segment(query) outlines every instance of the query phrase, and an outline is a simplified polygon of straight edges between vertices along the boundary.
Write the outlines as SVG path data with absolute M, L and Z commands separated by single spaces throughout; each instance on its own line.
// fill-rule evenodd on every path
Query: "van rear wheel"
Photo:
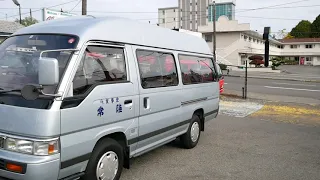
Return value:
M 180 138 L 182 146 L 187 149 L 191 149 L 195 147 L 198 143 L 200 136 L 201 129 L 200 128 L 200 120 L 199 116 L 195 115 L 193 115 L 192 119 L 187 132 L 183 135 Z
M 108 138 L 107 138 L 102 141 L 98 143 L 96 147 L 94 148 L 93 153 L 89 161 L 85 174 L 82 179 L 85 180 L 119 180 L 123 168 L 124 158 L 123 147 L 116 141 L 112 139 Z

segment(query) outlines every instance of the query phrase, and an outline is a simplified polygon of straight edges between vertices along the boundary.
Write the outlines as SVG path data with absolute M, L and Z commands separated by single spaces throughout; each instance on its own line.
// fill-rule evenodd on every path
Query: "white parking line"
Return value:
M 264 86 L 265 88 L 276 89 L 281 89 L 290 90 L 305 91 L 316 92 L 320 92 L 320 90 L 305 89 L 292 88 L 278 87 L 268 86 Z
M 285 83 L 281 83 L 273 82 L 273 84 L 287 85 L 291 85 L 295 86 L 293 85 L 302 86 L 309 86 L 316 87 L 316 85 L 311 85 L 301 84 L 297 84 Z

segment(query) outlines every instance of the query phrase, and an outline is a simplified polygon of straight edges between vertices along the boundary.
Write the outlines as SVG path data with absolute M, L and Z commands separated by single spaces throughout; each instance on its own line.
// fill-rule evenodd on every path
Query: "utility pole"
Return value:
M 212 13 L 213 29 L 213 56 L 215 62 L 216 60 L 216 5 L 215 1 L 213 1 L 212 8 Z
M 32 12 L 30 8 L 30 15 L 31 19 L 33 19 L 32 16 Z
M 87 15 L 87 0 L 82 0 L 82 15 Z

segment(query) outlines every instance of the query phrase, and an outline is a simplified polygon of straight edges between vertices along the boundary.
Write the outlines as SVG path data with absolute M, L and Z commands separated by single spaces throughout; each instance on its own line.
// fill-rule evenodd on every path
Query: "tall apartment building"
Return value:
M 179 29 L 179 8 L 177 7 L 169 7 L 167 8 L 159 8 L 158 11 L 158 17 L 159 21 L 158 22 L 159 26 L 171 29 Z
M 173 27 L 178 28 L 194 31 L 198 31 L 198 26 L 203 26 L 208 24 L 208 22 L 212 22 L 213 16 L 212 0 L 178 0 L 178 7 L 170 8 L 161 8 L 158 10 L 159 14 L 159 22 L 158 22 L 161 27 L 165 27 L 173 29 Z M 231 20 L 235 20 L 235 7 L 236 3 L 235 0 L 216 0 L 216 20 L 221 16 L 227 16 Z M 175 23 L 173 25 L 172 20 L 175 19 Z M 175 13 L 173 15 L 173 9 Z M 171 19 L 171 21 L 167 20 Z

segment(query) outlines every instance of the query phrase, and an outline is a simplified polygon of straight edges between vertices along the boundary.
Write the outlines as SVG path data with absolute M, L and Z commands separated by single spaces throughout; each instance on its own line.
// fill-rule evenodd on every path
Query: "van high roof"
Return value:
M 104 17 L 82 16 L 78 16 L 74 17 L 71 17 L 42 22 L 22 29 L 13 34 L 13 35 L 46 33 L 53 34 L 64 34 L 75 35 L 81 38 L 79 45 L 89 40 L 101 40 L 113 42 L 117 42 L 163 48 L 203 54 L 211 55 L 212 53 L 204 39 L 191 35 L 152 25 L 128 19 L 116 17 Z

